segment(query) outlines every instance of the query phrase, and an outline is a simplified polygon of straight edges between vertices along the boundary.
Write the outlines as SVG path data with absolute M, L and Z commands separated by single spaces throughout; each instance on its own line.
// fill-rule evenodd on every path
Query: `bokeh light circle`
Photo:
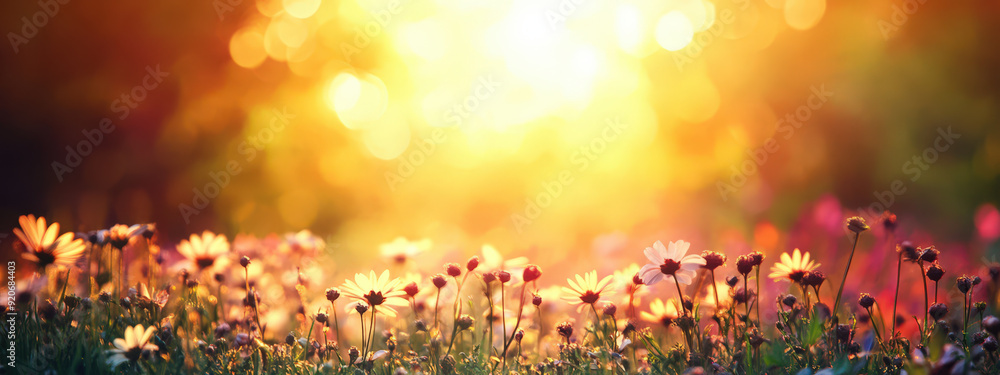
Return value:
M 659 45 L 665 49 L 671 51 L 677 51 L 684 48 L 692 41 L 694 34 L 694 28 L 690 20 L 681 11 L 672 11 L 661 17 L 656 26 L 655 37 Z
M 321 4 L 321 0 L 283 0 L 283 8 L 291 16 L 302 19 L 308 18 L 315 14 Z
M 784 6 L 784 15 L 786 23 L 793 29 L 802 30 L 807 30 L 818 24 L 826 10 L 826 0 L 787 0 Z
M 267 57 L 267 53 L 264 48 L 264 36 L 259 31 L 248 29 L 242 29 L 234 34 L 230 40 L 229 48 L 230 54 L 234 62 L 238 65 L 245 68 L 255 68 L 264 62 Z

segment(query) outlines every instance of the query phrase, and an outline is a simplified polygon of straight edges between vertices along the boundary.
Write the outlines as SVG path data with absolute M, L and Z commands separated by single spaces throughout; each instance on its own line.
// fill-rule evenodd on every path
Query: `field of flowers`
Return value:
M 462 262 L 442 264 L 439 272 L 416 273 L 406 266 L 420 256 L 421 245 L 400 241 L 382 251 L 399 272 L 362 270 L 337 285 L 317 285 L 311 279 L 326 272 L 323 240 L 306 232 L 259 239 L 238 234 L 234 240 L 207 231 L 180 242 L 174 251 L 161 251 L 155 224 L 121 225 L 88 233 L 61 233 L 59 225 L 31 215 L 21 217 L 15 245 L 23 260 L 7 263 L 12 282 L 16 267 L 34 267 L 8 289 L 17 296 L 4 306 L 5 329 L 16 337 L 3 366 L 7 373 L 304 374 L 474 374 L 783 373 L 794 374 L 897 373 L 920 374 L 997 373 L 1000 320 L 994 315 L 1000 265 L 989 268 L 989 275 L 946 275 L 938 261 L 943 255 L 933 246 L 900 241 L 891 257 L 895 292 L 889 300 L 844 293 L 845 280 L 860 277 L 850 269 L 860 237 L 872 234 L 864 219 L 853 217 L 845 220 L 847 269 L 823 269 L 806 251 L 795 249 L 773 260 L 754 250 L 738 255 L 712 251 L 696 252 L 687 241 L 656 242 L 634 255 L 643 262 L 607 275 L 589 271 L 565 280 L 548 280 L 543 269 L 525 258 L 505 259 L 492 247 Z M 900 275 L 920 272 L 923 296 L 899 295 Z M 762 283 L 785 283 L 790 293 L 761 297 Z M 895 232 L 896 216 L 885 213 L 876 225 L 890 237 Z M 902 311 L 896 301 L 922 299 L 922 311 Z M 649 286 L 664 283 L 671 294 L 652 295 Z M 762 309 L 776 320 L 762 320 Z

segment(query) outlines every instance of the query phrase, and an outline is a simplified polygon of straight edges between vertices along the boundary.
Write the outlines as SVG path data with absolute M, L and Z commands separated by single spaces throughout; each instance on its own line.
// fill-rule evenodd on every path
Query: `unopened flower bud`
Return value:
M 495 281 L 497 277 L 495 273 L 491 272 L 487 272 L 489 273 L 484 273 L 482 276 L 483 280 L 486 284 L 490 284 L 491 282 Z
M 471 272 L 473 271 L 479 266 L 480 262 L 480 258 L 477 256 L 472 256 L 467 262 L 466 267 L 467 271 Z
M 455 263 L 447 263 L 444 267 L 446 271 L 446 272 L 449 276 L 456 277 L 460 276 L 462 271 L 459 265 Z
M 968 293 L 973 285 L 973 281 L 969 276 L 963 275 L 956 280 L 956 285 L 960 292 L 964 294 Z
M 536 280 L 541 277 L 542 272 L 540 268 L 536 265 L 528 265 L 523 272 L 523 281 L 526 283 L 531 282 Z
M 474 320 L 470 315 L 463 314 L 456 320 L 456 324 L 459 330 L 466 330 L 470 328 L 474 324 Z
M 866 293 L 861 293 L 860 297 L 859 298 L 859 305 L 865 309 L 869 309 L 874 305 L 875 301 L 875 300 L 870 294 Z
M 607 303 L 606 305 L 605 303 L 603 310 L 603 314 L 607 316 L 614 317 L 617 311 L 617 308 L 615 304 L 611 303 Z
M 983 349 L 989 352 L 996 352 L 999 346 L 997 340 L 992 336 L 988 336 L 984 341 L 982 345 Z
M 946 304 L 940 303 L 932 305 L 929 309 L 929 314 L 936 320 L 943 318 L 947 314 L 949 310 Z
M 996 336 L 996 335 L 1000 334 L 1000 319 L 995 316 L 991 315 L 983 318 L 982 325 L 985 330 Z
M 437 274 L 431 279 L 433 284 L 433 285 L 439 289 L 444 287 L 446 285 L 447 281 L 447 280 L 443 274 Z
M 408 297 L 413 298 L 417 293 L 418 295 L 419 290 L 418 286 L 416 282 L 411 282 L 404 287 L 404 292 L 406 293 Z
M 941 266 L 937 264 L 933 264 L 927 269 L 926 274 L 927 278 L 933 281 L 938 282 L 943 276 L 945 272 Z
M 797 298 L 793 295 L 789 294 L 790 295 L 786 295 L 782 300 L 782 303 L 786 306 L 790 308 L 794 307 L 795 303 L 797 302 Z
M 847 219 L 846 223 L 847 229 L 854 233 L 859 234 L 870 229 L 870 227 L 866 224 L 864 218 L 856 216 Z
M 358 313 L 363 315 L 363 314 L 367 312 L 368 308 L 369 308 L 367 304 L 363 303 L 358 303 L 355 305 L 355 309 Z
M 723 265 L 724 265 L 727 259 L 725 255 L 721 253 L 712 251 L 707 251 L 707 250 L 702 253 L 702 256 L 705 260 L 706 264 L 701 267 L 710 270 L 714 270 Z
M 735 287 L 738 283 L 739 280 L 737 276 L 732 276 L 726 279 L 726 284 L 731 288 Z

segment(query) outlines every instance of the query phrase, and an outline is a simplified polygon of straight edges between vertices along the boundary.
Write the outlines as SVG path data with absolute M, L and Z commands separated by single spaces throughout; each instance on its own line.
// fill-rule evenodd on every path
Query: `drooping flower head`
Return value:
M 403 297 L 407 293 L 401 288 L 397 288 L 400 279 L 390 279 L 388 269 L 377 277 L 374 271 L 370 271 L 369 276 L 361 273 L 356 274 L 354 280 L 345 280 L 345 284 L 341 287 L 343 294 L 349 297 L 365 303 L 390 317 L 396 315 L 397 310 L 393 307 L 404 306 L 408 303 Z
M 35 263 L 39 269 L 43 269 L 50 265 L 55 265 L 60 268 L 74 265 L 84 252 L 85 246 L 83 239 L 76 239 L 74 233 L 65 233 L 59 236 L 59 223 L 54 223 L 50 226 L 46 226 L 46 221 L 44 217 L 35 218 L 33 214 L 19 217 L 20 229 L 14 228 L 15 234 L 25 246 L 25 251 L 22 255 L 23 258 Z
M 144 351 L 152 352 L 159 350 L 158 346 L 149 342 L 149 341 L 156 329 L 151 326 L 145 329 L 142 324 L 131 327 L 125 327 L 124 338 L 118 338 L 113 341 L 115 348 L 107 351 L 109 357 L 107 362 L 113 369 L 127 361 L 135 362 L 142 358 Z
M 787 279 L 797 283 L 801 282 L 803 278 L 807 273 L 816 269 L 820 265 L 809 259 L 811 255 L 807 252 L 803 255 L 800 250 L 795 248 L 791 257 L 787 253 L 783 253 L 780 258 L 780 262 L 775 264 L 771 269 L 772 273 L 768 277 L 778 280 Z
M 608 287 L 613 277 L 610 275 L 598 281 L 596 270 L 583 274 L 583 276 L 576 274 L 575 279 L 569 278 L 566 280 L 570 287 L 562 287 L 563 294 L 562 299 L 570 303 L 575 304 L 593 305 L 601 299 L 601 293 Z
M 698 268 L 706 264 L 706 260 L 699 255 L 686 255 L 691 243 L 680 240 L 676 242 L 670 242 L 668 246 L 664 246 L 661 241 L 656 241 L 652 246 L 645 249 L 644 253 L 651 263 L 644 265 L 639 273 L 645 285 L 652 285 L 667 277 L 675 278 L 680 284 L 690 284 L 695 275 Z
M 935 263 L 931 265 L 931 266 L 927 268 L 926 273 L 927 278 L 931 280 L 936 282 L 940 281 L 943 276 L 945 272 L 940 265 Z
M 931 263 L 937 261 L 941 251 L 937 250 L 933 245 L 922 248 L 918 249 L 919 255 L 919 261 Z
M 176 250 L 195 265 L 201 270 L 211 268 L 219 257 L 228 253 L 230 249 L 230 245 L 225 235 L 217 235 L 209 231 L 204 231 L 202 235 L 192 234 L 189 240 L 182 240 Z
M 909 241 L 903 241 L 897 245 L 897 252 L 901 255 L 903 260 L 908 261 L 915 262 L 920 259 L 920 254 L 917 247 Z

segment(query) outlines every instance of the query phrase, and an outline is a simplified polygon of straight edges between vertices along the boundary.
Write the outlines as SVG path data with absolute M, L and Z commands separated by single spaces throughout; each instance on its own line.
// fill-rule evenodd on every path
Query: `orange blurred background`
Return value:
M 626 1 L 282 0 L 224 0 L 160 3 L 4 2 L 0 16 L 9 44 L 2 48 L 3 121 L 4 221 L 13 228 L 18 214 L 42 214 L 72 230 L 85 231 L 122 223 L 157 222 L 167 239 L 205 230 L 262 234 L 310 229 L 338 251 L 361 258 L 398 236 L 433 239 L 434 255 L 474 254 L 487 242 L 506 254 L 528 254 L 538 264 L 552 264 L 580 254 L 587 261 L 627 252 L 627 264 L 654 240 L 687 239 L 700 249 L 784 251 L 820 240 L 796 240 L 796 232 L 837 221 L 823 233 L 836 235 L 843 216 L 865 208 L 868 215 L 889 206 L 912 228 L 920 227 L 943 241 L 977 240 L 976 212 L 994 219 L 1000 169 L 997 51 L 989 46 L 1000 25 L 999 6 L 937 1 L 713 0 Z

